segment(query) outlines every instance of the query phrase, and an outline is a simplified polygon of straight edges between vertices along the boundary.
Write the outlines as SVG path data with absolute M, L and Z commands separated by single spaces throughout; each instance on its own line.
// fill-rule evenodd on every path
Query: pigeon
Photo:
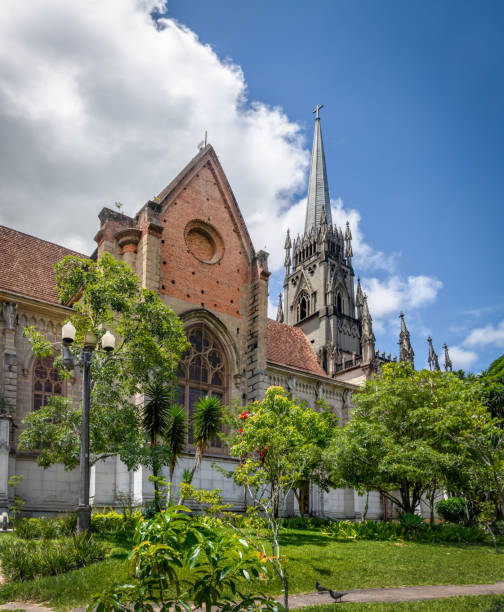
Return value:
M 328 589 L 328 591 L 331 597 L 336 601 L 341 601 L 341 598 L 348 593 L 344 592 L 340 592 L 331 590 L 333 589 Z
M 328 588 L 324 587 L 317 581 L 316 582 L 316 587 L 318 592 L 325 592 L 329 590 Z

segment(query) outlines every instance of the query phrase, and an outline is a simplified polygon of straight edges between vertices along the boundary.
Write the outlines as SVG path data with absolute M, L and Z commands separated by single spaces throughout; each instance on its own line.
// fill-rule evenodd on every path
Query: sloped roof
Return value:
M 55 287 L 53 265 L 67 255 L 85 256 L 80 253 L 4 226 L 0 226 L 0 289 L 56 304 L 59 302 Z
M 327 377 L 327 375 L 318 362 L 314 352 L 308 339 L 304 333 L 300 328 L 294 327 L 268 319 L 267 324 L 267 361 L 277 364 L 290 367 L 321 376 Z

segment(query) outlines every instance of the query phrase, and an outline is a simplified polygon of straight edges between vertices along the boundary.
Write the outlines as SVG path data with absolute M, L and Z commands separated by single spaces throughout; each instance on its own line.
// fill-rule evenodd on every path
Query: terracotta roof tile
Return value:
M 327 375 L 317 360 L 314 352 L 308 339 L 304 333 L 300 328 L 294 327 L 268 319 L 267 324 L 267 360 L 270 362 L 294 368 L 322 376 L 327 377 Z
M 54 283 L 54 274 L 52 266 L 67 255 L 83 256 L 82 254 L 24 233 L 0 225 L 0 289 L 9 291 L 53 303 L 59 302 Z

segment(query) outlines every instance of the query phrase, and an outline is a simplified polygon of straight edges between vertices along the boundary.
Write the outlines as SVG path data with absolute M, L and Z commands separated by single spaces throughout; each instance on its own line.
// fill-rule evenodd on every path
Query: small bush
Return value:
M 451 524 L 444 524 L 434 525 L 430 528 L 424 523 L 425 527 L 419 528 L 406 527 L 400 522 L 368 521 L 360 523 L 354 523 L 347 521 L 336 521 L 321 530 L 324 534 L 341 541 L 359 540 L 396 541 L 408 540 L 421 542 L 444 543 L 461 543 L 468 544 L 481 543 L 487 540 L 486 532 L 475 526 L 467 527 Z
M 286 518 L 282 519 L 282 527 L 289 529 L 310 529 L 324 527 L 334 522 L 329 519 L 322 518 L 318 517 L 294 517 L 292 518 Z
M 144 518 L 141 511 L 120 513 L 113 511 L 105 513 L 93 513 L 91 516 L 91 530 L 98 533 L 108 533 L 122 531 L 133 531 Z
M 400 517 L 400 523 L 405 530 L 408 531 L 420 532 L 426 530 L 427 526 L 422 517 L 418 515 L 411 513 L 403 513 Z
M 25 540 L 5 537 L 0 540 L 0 560 L 3 574 L 7 579 L 12 581 L 32 579 L 41 576 L 53 575 L 63 573 L 103 559 L 105 555 L 105 549 L 103 545 L 94 541 L 83 534 L 78 534 L 66 539 L 49 541 Z
M 456 497 L 440 500 L 436 505 L 436 512 L 445 521 L 458 524 L 463 524 L 467 522 L 466 507 L 467 502 L 464 498 Z M 477 516 L 477 512 L 473 505 L 468 504 L 469 518 L 472 522 Z
M 72 514 L 61 518 L 53 519 L 48 519 L 44 517 L 38 518 L 18 519 L 15 524 L 15 532 L 18 537 L 25 539 L 52 539 L 64 537 L 72 535 L 76 530 L 76 515 Z

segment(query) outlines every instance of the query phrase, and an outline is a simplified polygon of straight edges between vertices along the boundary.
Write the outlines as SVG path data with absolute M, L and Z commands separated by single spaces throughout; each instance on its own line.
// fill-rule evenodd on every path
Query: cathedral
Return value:
M 158 196 L 146 202 L 133 218 L 109 207 L 100 211 L 94 259 L 106 251 L 133 268 L 143 286 L 157 292 L 182 320 L 191 346 L 178 370 L 178 394 L 190 420 L 195 402 L 204 394 L 218 395 L 226 405 L 235 400 L 244 404 L 262 398 L 269 385 L 281 385 L 293 396 L 313 406 L 318 399 L 326 400 L 343 426 L 350 417 L 352 393 L 384 363 L 398 358 L 377 350 L 366 296 L 354 274 L 351 227 L 340 228 L 332 224 L 330 201 L 320 119 L 317 106 L 304 231 L 303 236 L 286 235 L 284 291 L 279 300 L 276 320 L 268 319 L 268 252 L 255 250 L 228 180 L 212 145 L 205 145 Z M 62 324 L 73 312 L 57 301 L 52 266 L 67 254 L 81 255 L 60 246 L 0 225 L 0 400 L 0 511 L 11 505 L 14 493 L 7 483 L 10 475 L 24 476 L 15 493 L 25 500 L 25 513 L 35 515 L 74 510 L 78 502 L 79 470 L 66 471 L 58 464 L 44 470 L 37 465 L 37 452 L 26 453 L 16 447 L 24 416 L 45 404 L 51 396 L 63 394 L 80 403 L 81 379 L 77 368 L 69 380 L 61 380 L 51 358 L 35 358 L 22 332 L 27 325 L 33 325 L 54 343 L 59 342 Z M 138 505 L 149 503 L 153 495 L 146 468 L 129 471 L 116 456 L 92 466 L 90 492 L 93 505 L 112 507 L 129 500 Z M 228 470 L 235 461 L 217 439 L 213 442 L 193 483 L 205 489 L 221 488 L 226 502 L 238 511 L 245 507 L 244 491 L 211 466 L 214 462 Z M 353 519 L 361 516 L 365 500 L 350 488 L 324 492 L 311 484 L 305 500 L 305 511 L 317 515 Z M 401 313 L 399 360 L 413 363 L 414 355 L 404 317 Z M 179 462 L 174 481 L 181 481 L 184 468 L 191 466 L 194 448 L 189 427 L 185 457 Z M 385 509 L 377 493 L 369 496 L 368 518 L 382 517 Z M 293 515 L 298 511 L 293 499 L 288 499 L 285 512 Z M 431 343 L 433 363 L 438 360 Z

